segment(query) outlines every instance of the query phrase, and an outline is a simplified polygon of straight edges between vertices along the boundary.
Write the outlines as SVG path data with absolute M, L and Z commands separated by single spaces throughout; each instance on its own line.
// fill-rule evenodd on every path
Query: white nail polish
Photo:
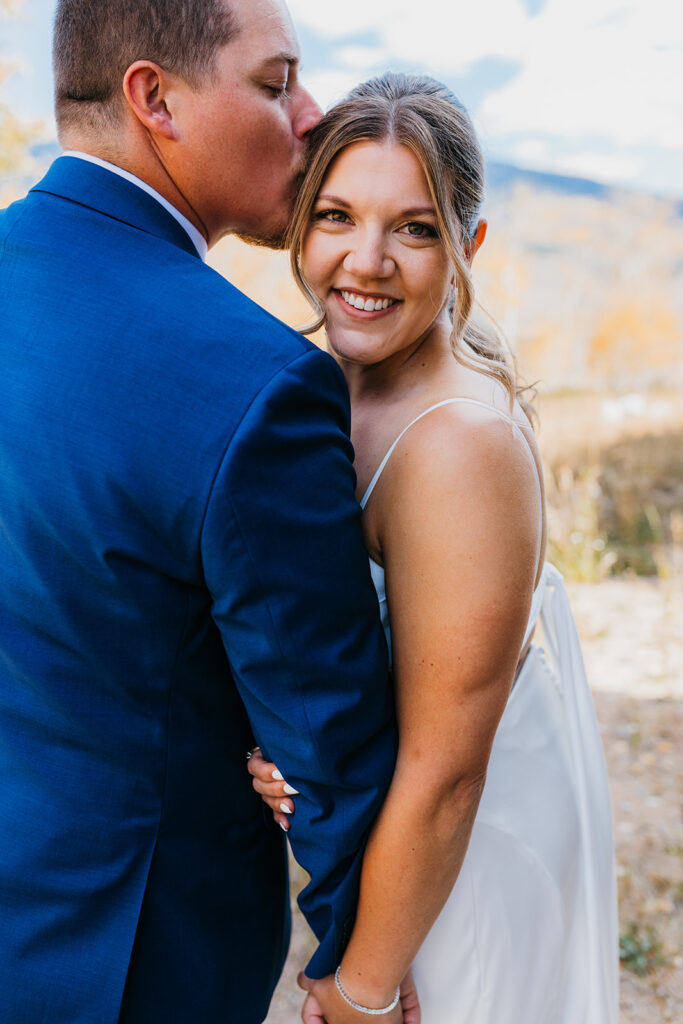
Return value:
M 287 833 L 289 830 L 289 826 L 282 823 L 278 823 L 283 832 Z
M 276 781 L 284 781 L 284 778 L 281 772 L 280 772 L 277 768 L 272 771 L 272 778 Z
M 285 794 L 292 795 L 297 795 L 300 793 L 295 788 L 286 783 L 283 787 Z
M 287 814 L 291 814 L 292 812 L 288 805 L 284 803 L 280 803 L 280 809 L 283 813 Z

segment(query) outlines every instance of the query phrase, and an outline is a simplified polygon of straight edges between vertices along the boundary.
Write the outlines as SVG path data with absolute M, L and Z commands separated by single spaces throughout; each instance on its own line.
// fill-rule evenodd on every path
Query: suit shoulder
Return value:
M 0 246 L 4 245 L 6 239 L 13 227 L 26 211 L 26 199 L 21 199 L 12 203 L 8 206 L 0 210 Z
M 226 328 L 232 332 L 240 330 L 263 332 L 267 334 L 271 344 L 282 347 L 284 356 L 292 358 L 309 351 L 316 350 L 316 346 L 295 329 L 285 323 L 248 296 L 229 280 L 209 265 L 193 261 L 194 265 L 181 299 L 183 303 L 195 303 L 205 312 L 202 321 L 206 326 L 206 314 L 213 316 L 215 325 L 222 331 Z

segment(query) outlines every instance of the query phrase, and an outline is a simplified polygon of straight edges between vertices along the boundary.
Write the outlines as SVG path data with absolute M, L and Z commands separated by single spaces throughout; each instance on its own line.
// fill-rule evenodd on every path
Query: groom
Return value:
M 261 1024 L 286 953 L 289 927 L 285 843 L 251 788 L 244 754 L 258 742 L 301 792 L 290 834 L 297 857 L 312 876 L 301 904 L 321 943 L 308 972 L 321 977 L 337 965 L 352 923 L 363 843 L 392 773 L 395 739 L 385 651 L 354 499 L 346 388 L 335 362 L 242 296 L 202 262 L 207 248 L 229 231 L 276 242 L 287 223 L 308 132 L 320 112 L 298 81 L 298 43 L 281 0 L 59 0 L 56 18 L 54 56 L 57 120 L 64 154 L 26 198 L 0 214 L 0 566 L 0 1021 L 15 1024 Z

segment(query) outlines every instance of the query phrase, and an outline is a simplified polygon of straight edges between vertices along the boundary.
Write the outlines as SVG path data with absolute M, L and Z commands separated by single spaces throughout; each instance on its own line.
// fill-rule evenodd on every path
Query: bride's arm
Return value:
M 399 753 L 393 781 L 371 836 L 363 862 L 360 900 L 355 927 L 340 967 L 345 986 L 356 1001 L 380 1006 L 405 974 L 454 885 L 465 854 L 484 782 L 494 735 L 510 691 L 529 613 L 539 542 L 538 490 L 527 450 L 503 420 L 482 420 L 482 413 L 449 408 L 417 424 L 382 482 L 379 535 L 386 572 L 400 736 Z
M 395 775 L 365 852 L 356 925 L 340 966 L 344 986 L 355 1001 L 367 1006 L 387 1005 L 453 888 L 465 854 L 484 782 L 493 738 L 510 691 L 528 619 L 540 539 L 537 483 L 527 449 L 506 423 L 483 412 L 448 407 L 415 425 L 389 464 L 373 497 L 375 521 L 386 573 L 400 737 Z M 333 978 L 312 984 L 316 997 L 334 1022 L 338 1004 Z M 275 811 L 286 795 L 266 778 L 255 785 Z

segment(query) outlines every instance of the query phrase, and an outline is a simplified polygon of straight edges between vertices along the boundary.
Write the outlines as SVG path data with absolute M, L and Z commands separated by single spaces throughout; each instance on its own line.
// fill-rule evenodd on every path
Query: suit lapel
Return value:
M 177 245 L 187 253 L 200 258 L 190 237 L 177 220 L 154 198 L 136 185 L 106 169 L 75 157 L 61 156 L 54 162 L 44 178 L 31 191 L 55 195 L 96 211 Z

